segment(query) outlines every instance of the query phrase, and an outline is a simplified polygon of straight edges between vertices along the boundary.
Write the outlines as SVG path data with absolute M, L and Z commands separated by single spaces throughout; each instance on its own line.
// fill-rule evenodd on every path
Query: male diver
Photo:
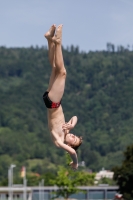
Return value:
M 53 24 L 49 30 L 45 35 L 45 39 L 46 38 L 48 42 L 49 56 L 49 60 L 52 67 L 52 70 L 49 82 L 49 84 L 48 88 L 44 94 L 43 97 L 44 102 L 47 108 L 48 124 L 48 125 L 51 135 L 53 141 L 56 146 L 65 150 L 69 153 L 72 159 L 70 165 L 75 171 L 78 167 L 78 160 L 76 150 L 81 144 L 82 142 L 82 138 L 76 136 L 71 133 L 70 134 L 70 130 L 74 128 L 77 122 L 77 117 L 75 116 L 72 117 L 69 122 L 65 123 L 65 119 L 63 111 L 61 104 L 61 100 L 63 96 L 65 87 L 66 75 L 66 70 L 64 64 L 62 52 L 62 29 L 63 25 L 59 25 L 56 29 L 56 24 Z

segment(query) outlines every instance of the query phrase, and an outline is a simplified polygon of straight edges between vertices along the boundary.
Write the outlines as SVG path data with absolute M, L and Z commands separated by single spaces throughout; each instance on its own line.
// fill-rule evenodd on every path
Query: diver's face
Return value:
M 71 146 L 75 146 L 78 142 L 79 144 L 79 138 L 76 136 L 70 133 L 68 133 L 65 138 L 65 142 L 69 145 Z

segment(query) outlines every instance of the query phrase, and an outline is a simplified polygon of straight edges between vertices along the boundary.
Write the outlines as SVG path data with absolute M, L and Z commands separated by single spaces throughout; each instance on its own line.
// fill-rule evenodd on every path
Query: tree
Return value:
M 113 179 L 105 177 L 101 178 L 98 182 L 98 185 L 101 184 L 116 185 L 116 183 Z
M 77 185 L 78 186 L 87 185 L 93 185 L 94 183 L 95 174 L 93 173 L 89 174 L 88 172 L 78 171 L 74 171 L 70 168 L 67 168 L 60 166 L 58 171 L 57 173 L 57 177 L 53 180 L 51 180 L 51 182 L 53 185 L 57 185 L 59 188 L 57 192 L 56 193 L 56 197 L 63 196 L 66 200 L 71 195 L 83 190 L 78 189 Z
M 120 193 L 122 193 L 124 197 L 126 200 L 130 200 L 133 199 L 133 145 L 129 145 L 124 153 L 124 156 L 125 158 L 121 166 L 119 168 L 118 166 L 113 169 L 114 173 L 114 179 L 117 183 L 118 184 Z

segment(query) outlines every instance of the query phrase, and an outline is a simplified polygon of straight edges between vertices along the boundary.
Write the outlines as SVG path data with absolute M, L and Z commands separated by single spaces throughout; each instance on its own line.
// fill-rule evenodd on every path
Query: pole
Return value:
M 26 191 L 27 185 L 27 181 L 25 177 L 23 179 L 24 192 L 23 195 L 23 199 L 26 200 L 27 198 L 27 189 Z
M 44 180 L 43 178 L 41 184 L 42 182 L 41 186 L 42 184 L 42 200 L 44 200 L 44 188 L 43 190 L 44 186 Z
M 10 200 L 14 199 L 13 198 L 13 168 L 17 166 L 13 164 L 12 163 L 10 167 L 11 173 L 11 199 Z
M 39 182 L 39 200 L 41 200 L 41 182 Z
M 11 200 L 11 168 L 9 168 L 8 171 L 8 188 L 9 200 Z
M 27 167 L 23 166 L 21 172 L 21 177 L 23 177 L 23 200 L 26 200 L 27 198 L 27 186 L 26 173 L 26 168 Z

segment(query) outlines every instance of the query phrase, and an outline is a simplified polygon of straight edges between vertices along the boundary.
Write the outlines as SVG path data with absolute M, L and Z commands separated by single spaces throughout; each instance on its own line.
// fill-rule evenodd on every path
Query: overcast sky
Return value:
M 31 45 L 36 46 L 42 46 L 47 44 L 45 39 L 43 35 L 54 22 L 56 25 L 63 24 L 63 47 L 69 46 L 72 44 L 75 46 L 79 46 L 80 50 L 88 52 L 89 51 L 102 50 L 106 49 L 107 42 L 113 43 L 115 46 L 120 45 L 126 46 L 128 45 L 133 46 L 133 0 L 21 0 L 0 0 L 0 46 L 13 47 L 30 47 Z

